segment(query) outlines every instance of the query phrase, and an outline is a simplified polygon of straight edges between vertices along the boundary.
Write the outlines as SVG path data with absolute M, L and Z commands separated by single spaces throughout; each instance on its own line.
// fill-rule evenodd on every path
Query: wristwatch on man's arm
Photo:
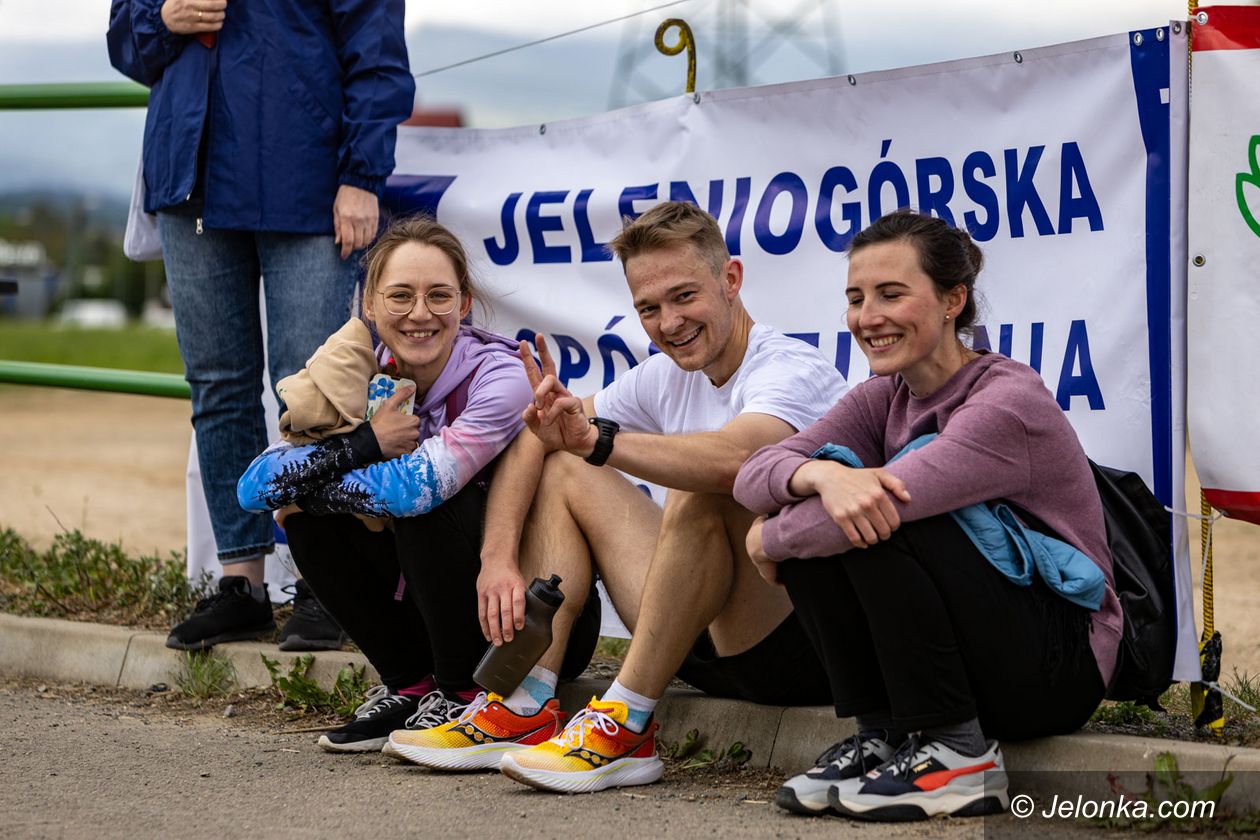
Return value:
M 619 424 L 612 420 L 596 417 L 591 417 L 588 422 L 598 429 L 599 436 L 590 455 L 585 458 L 586 462 L 595 466 L 601 466 L 606 463 L 613 450 L 614 438 L 620 428 Z

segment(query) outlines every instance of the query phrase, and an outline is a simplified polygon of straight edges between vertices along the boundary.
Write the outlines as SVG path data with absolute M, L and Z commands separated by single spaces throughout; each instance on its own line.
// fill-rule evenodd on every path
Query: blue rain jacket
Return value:
M 107 40 L 112 66 L 151 89 L 144 136 L 145 211 L 153 212 L 186 202 L 201 177 L 205 225 L 211 228 L 315 234 L 333 233 L 332 205 L 339 185 L 346 184 L 382 194 L 386 177 L 393 171 L 396 126 L 412 113 L 415 87 L 409 68 L 403 28 L 404 0 L 229 0 L 224 25 L 210 49 L 193 37 L 170 33 L 160 16 L 162 0 L 113 0 Z M 198 165 L 203 132 L 206 140 L 203 163 Z
M 1094 611 L 1099 610 L 1105 591 L 1105 578 L 1101 569 L 1087 556 L 1070 544 L 1025 527 L 1007 504 L 989 502 L 951 511 L 951 515 L 984 557 L 1002 574 L 1018 586 L 1031 586 L 1034 569 L 1051 590 L 1071 602 Z M 864 466 L 852 449 L 835 444 L 825 444 L 810 457 L 836 461 L 853 468 Z M 893 461 L 935 439 L 936 434 L 927 434 L 913 440 L 891 459 Z

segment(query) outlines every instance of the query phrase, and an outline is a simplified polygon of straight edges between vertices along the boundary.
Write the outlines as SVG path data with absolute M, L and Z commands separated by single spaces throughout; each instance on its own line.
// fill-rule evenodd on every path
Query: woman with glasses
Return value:
M 384 685 L 373 690 L 354 721 L 319 738 L 320 746 L 334 752 L 380 751 L 392 730 L 443 725 L 478 695 L 471 676 L 491 634 L 484 614 L 501 616 L 495 634 L 507 640 L 523 625 L 525 583 L 517 567 L 482 566 L 480 555 L 484 509 L 493 462 L 523 427 L 521 413 L 533 397 L 515 342 L 468 325 L 473 303 L 480 297 L 458 238 L 433 219 L 422 215 L 391 224 L 364 258 L 366 269 L 363 310 L 379 337 L 374 354 L 379 371 L 415 382 L 415 410 L 404 414 L 411 387 L 399 387 L 365 424 L 308 446 L 277 445 L 259 455 L 237 484 L 240 503 L 249 511 L 279 511 L 295 562 L 312 589 L 378 671 Z M 586 666 L 598 635 L 598 607 L 593 606 L 571 645 L 561 677 L 577 676 Z M 556 714 L 550 707 L 538 711 L 540 726 Z

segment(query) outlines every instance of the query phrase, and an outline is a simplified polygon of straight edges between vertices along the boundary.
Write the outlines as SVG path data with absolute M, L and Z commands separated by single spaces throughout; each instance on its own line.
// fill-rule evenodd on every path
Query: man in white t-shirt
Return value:
M 669 201 L 627 224 L 610 246 L 622 261 L 636 310 L 648 335 L 661 350 L 593 396 L 580 400 L 559 383 L 544 339 L 537 339 L 541 371 L 522 342 L 522 357 L 535 388 L 535 403 L 524 412 L 527 426 L 500 460 L 489 497 L 478 592 L 483 631 L 497 645 L 523 626 L 525 578 L 559 573 L 566 598 L 552 623 L 553 644 L 511 697 L 491 696 L 452 723 L 429 730 L 393 733 L 390 752 L 434 768 L 500 767 L 510 777 L 542 789 L 576 792 L 657 781 L 663 768 L 655 753 L 653 710 L 674 674 L 707 693 L 778 705 L 829 704 L 828 681 L 783 589 L 764 583 L 746 553 L 745 537 L 755 517 L 730 496 L 737 471 L 750 454 L 813 423 L 845 393 L 846 383 L 817 349 L 752 321 L 739 299 L 744 266 L 730 256 L 716 220 L 692 204 Z M 601 700 L 593 701 L 560 732 L 554 685 L 574 620 L 581 612 L 596 570 L 633 637 L 621 673 Z M 663 509 L 620 473 L 624 472 L 669 489 Z

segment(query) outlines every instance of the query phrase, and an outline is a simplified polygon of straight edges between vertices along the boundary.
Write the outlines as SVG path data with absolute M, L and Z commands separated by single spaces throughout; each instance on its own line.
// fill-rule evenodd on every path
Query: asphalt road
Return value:
M 301 838 L 412 837 L 473 838 L 654 838 L 658 837 L 781 838 L 863 837 L 952 838 L 984 836 L 979 820 L 948 820 L 898 826 L 867 825 L 834 818 L 798 818 L 736 789 L 677 780 L 646 787 L 575 796 L 552 795 L 527 789 L 495 774 L 441 776 L 379 756 L 337 756 L 317 749 L 313 735 L 276 735 L 240 720 L 158 715 L 116 699 L 99 703 L 10 683 L 0 686 L 0 718 L 7 733 L 0 748 L 0 838 Z

